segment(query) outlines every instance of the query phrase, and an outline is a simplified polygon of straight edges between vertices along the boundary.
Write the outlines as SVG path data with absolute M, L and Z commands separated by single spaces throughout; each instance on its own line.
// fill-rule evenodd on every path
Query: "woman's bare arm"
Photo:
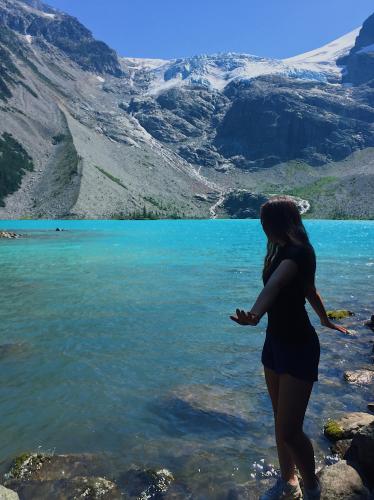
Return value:
M 269 309 L 281 290 L 297 273 L 297 265 L 292 259 L 284 259 L 272 274 L 265 286 L 257 298 L 250 311 L 250 313 L 256 314 L 261 318 Z
M 314 285 L 309 287 L 306 296 L 306 298 L 318 316 L 319 316 L 321 323 L 329 320 L 323 303 L 321 297 L 317 291 Z
M 335 329 L 343 333 L 349 333 L 349 331 L 345 328 L 332 322 L 328 317 L 323 303 L 320 295 L 317 291 L 314 285 L 309 287 L 308 292 L 307 290 L 306 298 L 316 313 L 320 317 L 321 325 L 330 328 Z
M 230 318 L 240 324 L 247 325 L 256 325 L 264 314 L 268 311 L 274 301 L 282 288 L 297 274 L 297 265 L 292 259 L 285 259 L 278 266 L 269 279 L 257 298 L 250 311 L 246 313 L 242 310 L 236 309 L 237 317 L 230 316 Z

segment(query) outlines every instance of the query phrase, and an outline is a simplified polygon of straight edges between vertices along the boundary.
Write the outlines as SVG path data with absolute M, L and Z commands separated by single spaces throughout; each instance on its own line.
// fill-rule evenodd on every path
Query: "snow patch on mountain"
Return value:
M 170 60 L 161 59 L 139 58 L 121 57 L 120 60 L 125 67 L 130 67 L 134 69 L 155 69 L 170 63 Z
M 249 54 L 226 53 L 209 55 L 201 55 L 188 58 L 169 61 L 159 60 L 123 59 L 134 67 L 150 70 L 152 81 L 148 88 L 148 94 L 156 95 L 170 88 L 186 85 L 201 85 L 210 89 L 222 91 L 229 83 L 235 80 L 248 80 L 264 75 L 277 74 L 293 78 L 321 81 L 326 82 L 340 76 L 342 69 L 336 65 L 337 59 L 347 54 L 354 44 L 360 29 L 359 28 L 320 48 L 294 57 L 281 60 L 269 58 L 259 57 Z
M 357 37 L 361 28 L 361 26 L 347 34 L 331 42 L 320 48 L 289 58 L 283 60 L 284 63 L 290 65 L 295 65 L 300 68 L 306 68 L 312 71 L 321 72 L 327 72 L 339 74 L 341 70 L 336 64 L 337 59 L 346 55 L 354 45 Z
M 56 18 L 56 14 L 50 12 L 46 12 L 41 6 L 39 7 L 38 8 L 21 1 L 16 2 L 25 10 L 41 17 L 50 18 L 50 19 L 54 19 Z M 48 6 L 48 10 L 50 9 Z

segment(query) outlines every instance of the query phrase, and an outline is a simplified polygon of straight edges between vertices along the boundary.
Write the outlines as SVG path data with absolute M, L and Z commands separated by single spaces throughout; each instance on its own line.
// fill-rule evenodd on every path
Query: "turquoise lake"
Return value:
M 261 273 L 266 244 L 259 220 L 177 220 L 173 221 L 0 221 L 0 230 L 13 230 L 26 236 L 16 240 L 0 240 L 1 283 L 0 290 L 0 472 L 6 471 L 10 460 L 20 452 L 43 450 L 57 453 L 106 452 L 111 458 L 113 478 L 132 464 L 156 468 L 166 468 L 203 498 L 218 498 L 236 484 L 257 480 L 261 475 L 254 462 L 277 464 L 271 405 L 266 390 L 260 358 L 266 324 L 266 315 L 257 327 L 242 327 L 228 319 L 237 307 L 249 310 L 262 287 Z M 364 367 L 371 362 L 372 332 L 361 324 L 374 313 L 374 221 L 308 221 L 305 225 L 317 255 L 317 286 L 327 309 L 350 309 L 356 314 L 344 322 L 358 333 L 353 337 L 320 327 L 318 318 L 308 305 L 308 310 L 321 342 L 320 380 L 314 387 L 305 422 L 305 429 L 313 440 L 317 459 L 329 454 L 329 444 L 322 435 L 323 422 L 343 411 L 365 411 L 374 388 L 349 385 L 343 379 L 344 370 Z M 56 233 L 55 227 L 66 229 Z

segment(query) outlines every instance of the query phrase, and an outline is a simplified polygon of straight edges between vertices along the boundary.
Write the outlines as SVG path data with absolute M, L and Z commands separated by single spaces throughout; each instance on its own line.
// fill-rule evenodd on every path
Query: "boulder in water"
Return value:
M 38 498 L 58 498 L 62 500 L 68 500 L 74 498 L 86 498 L 112 500 L 123 498 L 119 489 L 115 484 L 102 476 L 103 473 L 110 473 L 109 465 L 105 463 L 105 458 L 98 455 L 88 454 L 55 455 L 47 454 L 25 453 L 15 459 L 9 471 L 5 476 L 5 485 L 18 493 L 22 500 L 32 500 Z
M 321 484 L 322 489 L 321 500 L 369 500 L 370 496 L 368 489 L 365 487 L 361 478 L 357 471 L 344 460 L 342 460 L 330 466 L 322 468 L 318 474 Z
M 144 469 L 134 466 L 118 477 L 118 483 L 128 496 L 144 499 L 151 498 L 164 498 L 164 495 L 168 490 L 174 479 L 173 475 L 166 469 L 161 469 L 157 471 L 150 469 Z
M 191 431 L 200 432 L 204 432 L 208 428 L 210 432 L 214 431 L 219 433 L 236 432 L 240 433 L 248 431 L 251 423 L 249 410 L 247 402 L 244 398 L 239 398 L 238 393 L 227 388 L 219 386 L 202 385 L 197 385 L 181 386 L 172 391 L 161 401 L 161 405 L 167 410 L 166 418 L 177 418 L 182 421 Z
M 374 416 L 367 413 L 361 412 L 351 412 L 345 414 L 341 417 L 335 420 L 329 419 L 324 427 L 324 433 L 326 437 L 333 441 L 337 441 L 343 439 L 349 439 L 353 437 L 358 431 L 360 429 L 373 422 L 374 422 Z
M 4 487 L 5 486 L 0 485 L 0 500 L 19 500 L 19 498 L 18 494 L 14 491 Z
M 121 492 L 113 482 L 101 477 L 78 477 L 67 479 L 62 478 L 51 481 L 40 481 L 34 480 L 14 482 L 14 486 L 19 495 L 22 500 L 49 499 L 69 500 L 73 499 L 112 500 L 119 500 L 123 499 Z
M 362 469 L 366 477 L 372 486 L 374 486 L 374 419 L 370 424 L 359 429 L 354 435 L 351 446 L 349 450 L 349 455 L 350 459 L 356 462 Z
M 361 369 L 359 370 L 349 370 L 344 372 L 344 379 L 348 382 L 354 384 L 363 385 L 367 385 L 371 384 L 374 380 L 374 370 Z

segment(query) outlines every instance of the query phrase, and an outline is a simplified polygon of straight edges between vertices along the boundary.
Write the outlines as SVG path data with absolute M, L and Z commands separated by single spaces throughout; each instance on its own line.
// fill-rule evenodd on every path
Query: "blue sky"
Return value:
M 261 56 L 281 58 L 288 57 L 316 48 L 358 27 L 374 10 L 373 0 L 111 0 L 45 0 L 50 4 L 75 16 L 92 31 L 95 37 L 106 42 L 123 56 L 136 57 L 165 58 L 185 57 L 204 53 L 209 54 L 228 51 L 249 53 Z

